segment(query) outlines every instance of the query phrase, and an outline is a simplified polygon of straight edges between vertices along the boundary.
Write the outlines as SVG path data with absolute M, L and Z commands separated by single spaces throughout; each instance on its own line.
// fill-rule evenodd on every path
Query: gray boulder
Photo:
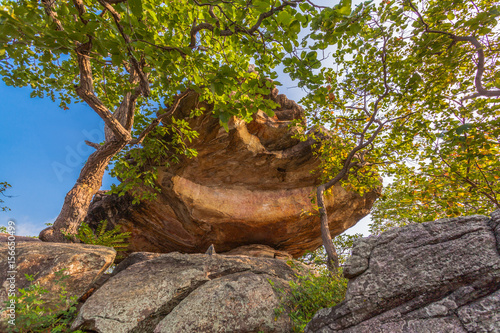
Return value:
M 280 306 L 280 294 L 268 283 L 271 279 L 278 288 L 287 288 L 289 280 L 294 279 L 296 273 L 283 260 L 242 256 L 173 253 L 154 255 L 136 253 L 131 256 L 130 262 L 124 262 L 118 266 L 119 272 L 113 276 L 84 303 L 72 327 L 74 329 L 84 329 L 102 333 L 121 333 L 138 332 L 142 333 L 187 332 L 290 332 L 291 324 L 287 316 L 281 316 L 276 319 L 274 310 Z
M 352 255 L 345 268 L 345 276 L 350 279 L 345 301 L 335 307 L 320 310 L 307 326 L 306 332 L 379 333 L 466 332 L 500 332 L 500 209 L 489 218 L 484 216 L 468 216 L 412 225 L 387 231 L 379 236 L 362 239 L 355 244 Z
M 20 242 L 16 244 L 16 267 L 9 266 L 8 243 L 0 243 L 0 280 L 2 284 L 0 291 L 0 310 L 4 308 L 4 302 L 8 300 L 8 295 L 11 285 L 9 281 L 15 281 L 13 285 L 16 291 L 22 288 L 26 288 L 33 283 L 37 283 L 49 292 L 42 295 L 43 307 L 48 308 L 60 305 L 59 299 L 60 287 L 54 283 L 57 271 L 65 270 L 61 272 L 68 277 L 64 280 L 68 297 L 81 297 L 88 291 L 90 287 L 106 270 L 112 264 L 116 254 L 115 250 L 107 247 L 94 245 L 58 243 L 35 242 Z M 33 282 L 27 281 L 25 274 L 34 276 Z M 14 280 L 9 279 L 13 274 Z M 15 270 L 17 273 L 8 273 Z M 62 311 L 65 307 L 59 307 Z

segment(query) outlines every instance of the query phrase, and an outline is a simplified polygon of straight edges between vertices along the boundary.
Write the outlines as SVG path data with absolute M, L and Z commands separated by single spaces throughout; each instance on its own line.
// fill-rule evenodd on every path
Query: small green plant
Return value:
M 78 229 L 78 233 L 74 235 L 66 234 L 69 239 L 75 237 L 83 243 L 87 244 L 100 245 L 109 247 L 113 247 L 117 251 L 125 251 L 129 244 L 124 241 L 132 234 L 129 232 L 120 233 L 120 225 L 117 225 L 111 230 L 106 231 L 108 220 L 104 220 L 99 222 L 98 226 L 95 232 L 89 227 L 87 223 L 82 222 Z
M 64 274 L 64 269 L 55 272 L 54 282 L 59 288 L 59 299 L 52 308 L 47 308 L 42 305 L 46 302 L 43 299 L 43 295 L 50 292 L 38 283 L 33 283 L 29 287 L 18 289 L 19 295 L 14 296 L 16 314 L 15 325 L 7 324 L 7 332 L 12 333 L 31 333 L 40 332 L 63 333 L 69 332 L 78 333 L 85 333 L 79 330 L 73 331 L 69 328 L 76 315 L 76 296 L 68 297 L 65 280 L 70 276 Z M 31 282 L 34 282 L 34 276 L 25 274 L 26 279 Z M 7 307 L 10 304 L 10 300 L 5 302 Z
M 319 268 L 315 271 L 300 275 L 298 273 L 296 281 L 289 281 L 290 291 L 276 288 L 274 284 L 270 281 L 273 286 L 281 295 L 281 304 L 279 308 L 275 309 L 275 314 L 277 318 L 287 312 L 292 322 L 294 332 L 304 332 L 305 327 L 317 311 L 323 308 L 332 307 L 341 302 L 345 297 L 347 286 L 347 279 L 343 277 L 341 268 L 338 274 L 333 274 L 324 266 Z

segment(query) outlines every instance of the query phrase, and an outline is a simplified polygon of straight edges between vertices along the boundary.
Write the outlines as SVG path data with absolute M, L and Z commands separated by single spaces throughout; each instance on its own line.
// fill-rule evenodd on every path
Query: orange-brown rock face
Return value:
M 106 218 L 111 225 L 118 224 L 123 226 L 122 230 L 132 232 L 129 251 L 167 252 L 176 251 L 191 253 L 204 252 L 213 243 L 217 252 L 225 252 L 243 245 L 261 244 L 285 251 L 296 257 L 321 245 L 319 217 L 304 213 L 313 211 L 311 199 L 319 178 L 312 172 L 318 165 L 318 160 L 314 158 L 310 142 L 300 142 L 292 137 L 296 129 L 289 126 L 292 119 L 300 119 L 304 112 L 297 104 L 275 91 L 270 97 L 281 105 L 272 118 L 260 111 L 249 124 L 237 119 L 231 121 L 228 133 L 219 124 L 218 119 L 211 117 L 211 106 L 205 105 L 207 113 L 194 119 L 187 118 L 191 110 L 196 106 L 198 96 L 194 92 L 182 101 L 177 117 L 185 117 L 199 134 L 199 138 L 190 146 L 198 151 L 197 157 L 160 170 L 158 180 L 161 191 L 156 200 L 133 205 L 130 197 L 96 196 L 89 210 L 88 220 L 91 225 Z M 353 225 L 368 213 L 377 195 L 376 189 L 362 197 L 337 186 L 327 200 L 332 236 L 337 235 Z

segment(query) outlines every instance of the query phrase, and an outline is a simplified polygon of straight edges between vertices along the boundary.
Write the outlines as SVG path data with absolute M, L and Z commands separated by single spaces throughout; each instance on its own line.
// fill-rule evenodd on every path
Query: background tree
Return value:
M 397 37 L 393 36 L 393 31 L 385 26 L 385 19 L 381 11 L 377 12 L 374 6 L 368 3 L 361 4 L 352 13 L 348 2 L 349 11 L 340 6 L 327 17 L 314 20 L 312 26 L 318 29 L 309 36 L 318 41 L 311 47 L 320 49 L 335 42 L 338 48 L 331 56 L 336 68 L 323 68 L 320 73 L 302 82 L 313 91 L 302 101 L 307 107 L 309 121 L 306 125 L 310 131 L 321 132 L 324 125 L 328 128 L 327 137 L 318 149 L 318 153 L 322 161 L 320 169 L 324 183 L 317 188 L 316 198 L 321 224 L 323 243 L 331 270 L 338 270 L 339 264 L 338 255 L 333 244 L 328 225 L 328 216 L 324 202 L 324 197 L 330 195 L 330 189 L 334 186 L 339 185 L 363 195 L 381 186 L 380 167 L 393 162 L 391 152 L 395 143 L 387 140 L 391 133 L 399 130 L 405 121 L 416 113 L 410 108 L 396 109 L 392 106 L 404 97 L 399 92 L 412 74 L 412 69 L 401 62 L 397 55 L 399 44 Z M 302 67 L 302 58 L 296 57 L 286 61 L 293 66 Z
M 0 194 L 4 197 L 11 197 L 7 195 L 6 196 L 5 192 L 7 189 L 11 187 L 11 185 L 6 182 L 0 182 Z M 0 199 L 0 210 L 3 211 L 7 211 L 11 210 L 6 206 L 3 206 L 4 202 L 4 201 L 1 197 Z
M 411 93 L 419 97 L 414 106 L 422 116 L 420 121 L 407 124 L 400 138 L 411 143 L 406 154 L 398 152 L 404 158 L 389 170 L 388 175 L 394 177 L 393 184 L 385 188 L 382 198 L 374 207 L 371 232 L 378 233 L 390 227 L 404 225 L 408 223 L 430 221 L 440 218 L 471 214 L 487 214 L 500 207 L 500 128 L 499 107 L 500 97 L 499 48 L 500 44 L 497 20 L 500 13 L 498 3 L 491 1 L 434 1 L 418 3 L 404 1 L 401 6 L 387 6 L 390 17 L 398 16 L 401 25 L 411 27 L 403 38 L 412 51 L 406 53 L 415 68 L 415 81 L 419 82 L 416 90 Z
M 0 74 L 6 84 L 20 87 L 29 85 L 32 89 L 31 97 L 48 97 L 59 102 L 62 109 L 67 109 L 69 103 L 83 101 L 105 121 L 105 141 L 101 143 L 87 142 L 95 151 L 87 160 L 74 187 L 67 194 L 60 213 L 53 226 L 41 231 L 40 238 L 46 241 L 66 241 L 63 233 L 75 234 L 86 213 L 92 197 L 101 187 L 102 177 L 110 161 L 120 152 L 124 155 L 134 147 L 143 147 L 146 155 L 156 157 L 159 152 L 173 162 L 179 154 L 193 156 L 195 152 L 184 148 L 183 142 L 195 135 L 182 120 L 169 119 L 168 126 L 157 126 L 161 121 L 169 118 L 187 90 L 195 90 L 199 95 L 199 101 L 213 105 L 213 113 L 224 126 L 233 115 L 247 120 L 259 109 L 268 110 L 275 105 L 265 98 L 271 84 L 265 77 L 277 78 L 271 69 L 279 64 L 285 50 L 297 44 L 297 33 L 308 24 L 310 5 L 301 3 L 301 13 L 295 7 L 304 0 L 283 1 L 265 0 L 245 1 L 241 0 L 201 2 L 194 0 L 169 1 L 113 0 L 84 1 L 27 0 L 23 1 L 3 1 L 0 8 Z M 148 183 L 154 183 L 154 171 L 144 172 L 122 161 L 115 174 L 126 179 L 139 179 Z M 161 139 L 168 133 L 172 139 L 166 145 Z M 257 73 L 248 71 L 250 63 L 254 63 Z
M 416 4 L 406 1 L 384 1 L 376 5 L 369 2 L 360 5 L 352 12 L 341 5 L 314 19 L 311 26 L 316 30 L 308 37 L 317 40 L 312 49 L 322 49 L 336 42 L 337 48 L 331 55 L 334 65 L 332 69 L 322 69 L 319 74 L 303 70 L 307 54 L 296 55 L 284 61 L 311 92 L 303 101 L 309 111 L 308 129 L 316 129 L 325 126 L 330 130 L 329 140 L 320 149 L 324 182 L 317 190 L 316 198 L 321 219 L 323 242 L 333 268 L 338 267 L 338 261 L 328 228 L 326 211 L 323 200 L 329 189 L 337 184 L 363 194 L 369 189 L 375 187 L 381 175 L 395 178 L 394 184 L 386 189 L 381 201 L 376 204 L 372 231 L 380 230 L 391 216 L 393 226 L 396 219 L 419 221 L 432 219 L 437 216 L 454 216 L 458 214 L 490 210 L 498 205 L 498 179 L 500 175 L 498 105 L 500 76 L 496 70 L 498 50 L 498 32 L 495 28 L 499 11 L 494 2 L 485 1 L 478 5 L 471 1 L 427 1 Z

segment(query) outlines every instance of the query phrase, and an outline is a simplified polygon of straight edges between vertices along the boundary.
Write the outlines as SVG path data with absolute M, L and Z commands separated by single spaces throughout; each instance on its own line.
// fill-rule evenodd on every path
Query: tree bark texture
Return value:
M 70 242 L 63 233 L 76 234 L 81 223 L 85 217 L 91 201 L 94 195 L 100 188 L 102 184 L 102 179 L 106 168 L 112 158 L 120 151 L 124 148 L 127 143 L 126 141 L 111 141 L 106 143 L 102 146 L 90 156 L 81 171 L 79 177 L 74 186 L 66 195 L 63 206 L 57 218 L 52 226 L 45 229 L 40 233 L 39 237 L 42 241 L 53 242 Z

